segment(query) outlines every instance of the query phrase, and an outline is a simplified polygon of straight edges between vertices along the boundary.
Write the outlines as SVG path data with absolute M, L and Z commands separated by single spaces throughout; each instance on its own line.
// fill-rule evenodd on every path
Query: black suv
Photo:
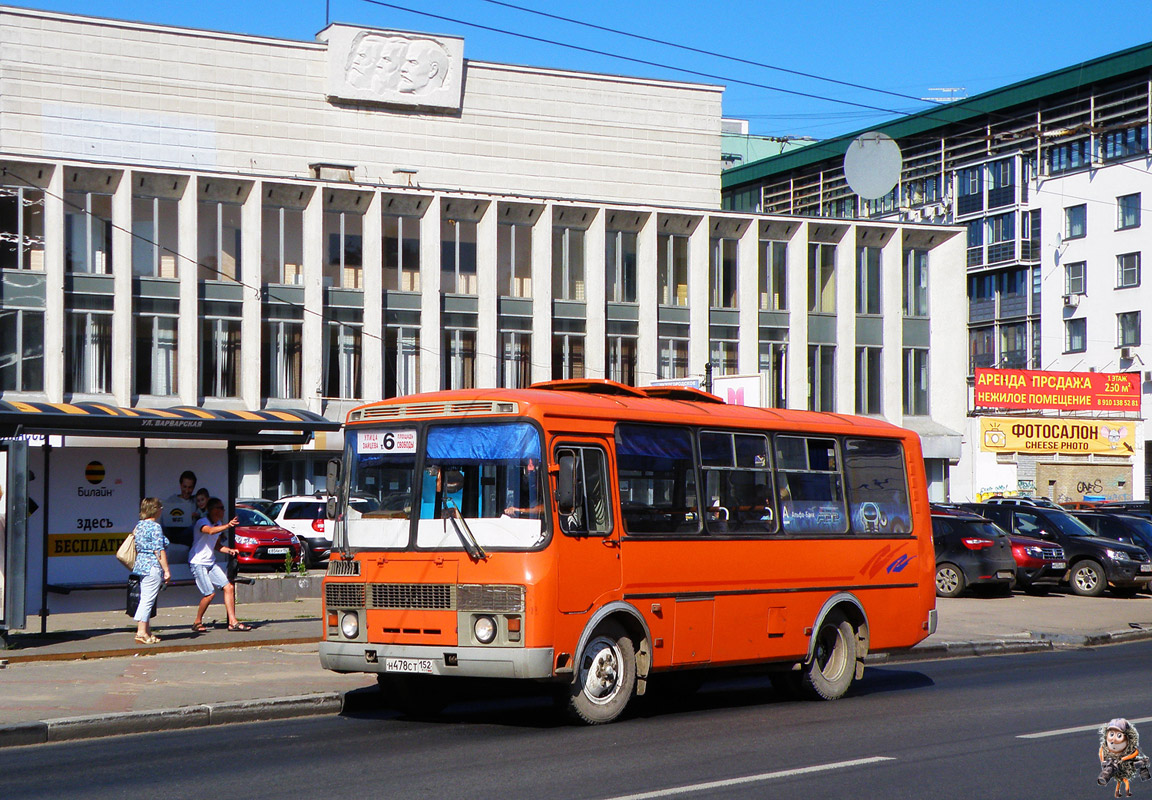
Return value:
M 1099 596 L 1110 584 L 1118 595 L 1128 596 L 1147 586 L 1152 577 L 1152 561 L 1144 548 L 1100 537 L 1090 528 L 1065 511 L 1041 506 L 1003 502 L 996 503 L 962 504 L 988 518 L 1011 533 L 1034 537 L 1059 544 L 1064 548 L 1069 567 L 1064 580 L 1077 595 Z

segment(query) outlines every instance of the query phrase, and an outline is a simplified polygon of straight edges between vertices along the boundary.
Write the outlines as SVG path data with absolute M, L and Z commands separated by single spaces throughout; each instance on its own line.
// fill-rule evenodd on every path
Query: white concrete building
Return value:
M 964 291 L 962 230 L 921 224 L 811 219 L 720 210 L 720 91 L 718 87 L 465 61 L 461 39 L 333 25 L 314 42 L 297 42 L 1 8 L 0 59 L 0 398 L 63 402 L 95 401 L 124 407 L 305 408 L 339 420 L 353 404 L 406 393 L 469 386 L 518 386 L 551 378 L 605 377 L 636 384 L 697 374 L 711 361 L 717 375 L 762 373 L 770 405 L 878 415 L 923 432 L 934 497 L 943 498 L 964 419 L 964 321 L 951 310 Z M 241 496 L 323 489 L 323 461 L 340 447 L 339 435 L 320 436 L 307 451 L 241 452 Z

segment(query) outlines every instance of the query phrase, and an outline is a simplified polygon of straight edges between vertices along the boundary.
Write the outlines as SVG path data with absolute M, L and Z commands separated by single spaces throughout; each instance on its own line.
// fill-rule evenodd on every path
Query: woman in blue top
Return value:
M 147 497 L 140 502 L 140 521 L 134 529 L 135 543 L 137 554 L 133 572 L 142 576 L 140 602 L 134 618 L 137 623 L 136 642 L 143 644 L 156 644 L 161 639 L 150 631 L 150 619 L 162 582 L 167 583 L 171 578 L 166 552 L 169 542 L 158 522 L 163 505 L 157 497 Z

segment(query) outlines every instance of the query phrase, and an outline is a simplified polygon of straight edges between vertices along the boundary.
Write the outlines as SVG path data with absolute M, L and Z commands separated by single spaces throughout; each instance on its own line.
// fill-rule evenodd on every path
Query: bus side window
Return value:
M 848 528 L 848 517 L 837 456 L 836 440 L 823 438 L 777 435 L 774 440 L 777 460 L 777 483 L 781 525 L 785 533 L 844 533 Z
M 692 435 L 687 428 L 622 423 L 617 425 L 615 434 L 616 458 L 623 524 L 627 533 L 695 534 L 700 532 L 700 503 L 696 485 L 696 469 Z
M 572 470 L 572 509 L 559 509 L 560 526 L 563 533 L 571 535 L 605 535 L 611 532 L 611 522 L 609 510 L 606 459 L 604 451 L 593 447 L 565 447 L 556 451 L 556 463 L 564 463 L 571 458 Z
M 756 434 L 704 431 L 699 434 L 700 459 L 704 492 L 704 519 L 710 533 L 762 534 L 775 532 L 777 528 L 774 495 L 771 489 L 767 436 Z
M 853 532 L 861 534 L 906 533 L 912 529 L 903 447 L 899 441 L 879 439 L 845 439 L 844 444 L 844 462 L 849 508 Z

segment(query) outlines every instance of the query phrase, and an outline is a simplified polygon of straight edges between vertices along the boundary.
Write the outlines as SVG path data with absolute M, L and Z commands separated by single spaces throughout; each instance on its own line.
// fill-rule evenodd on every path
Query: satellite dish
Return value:
M 849 146 L 845 154 L 843 167 L 848 186 L 861 198 L 869 200 L 878 199 L 889 193 L 896 185 L 899 179 L 902 165 L 902 155 L 899 147 L 893 139 L 881 132 L 867 132 L 857 137 Z

